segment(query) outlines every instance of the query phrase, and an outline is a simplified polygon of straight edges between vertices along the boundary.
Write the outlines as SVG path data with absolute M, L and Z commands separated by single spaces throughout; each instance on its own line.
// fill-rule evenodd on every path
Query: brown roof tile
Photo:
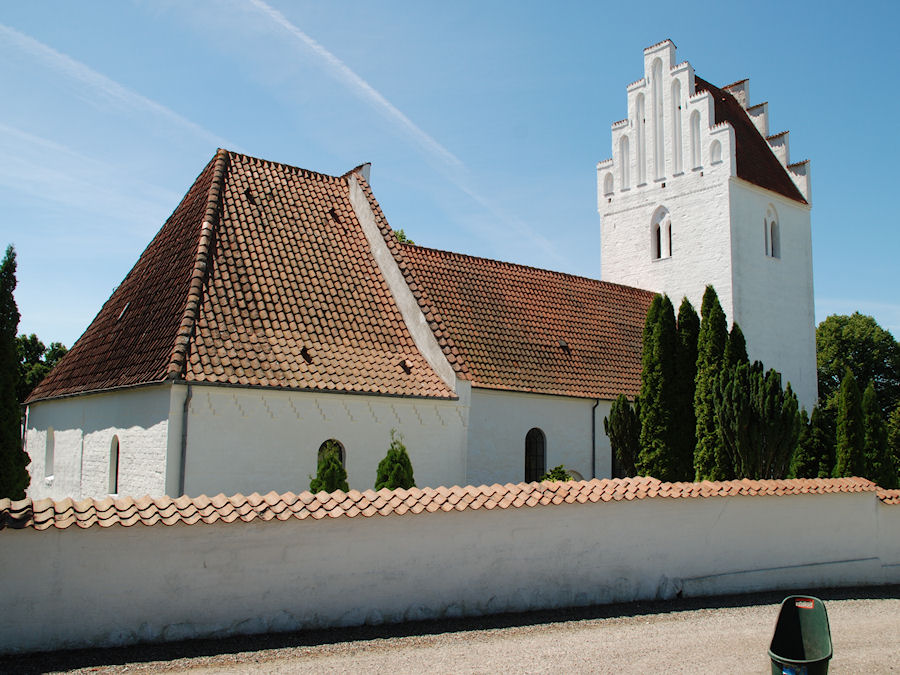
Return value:
M 900 504 L 900 490 L 883 490 L 870 481 L 860 478 L 737 481 L 690 483 L 664 483 L 649 477 L 623 479 L 509 484 L 505 485 L 426 488 L 351 492 L 251 495 L 180 497 L 151 497 L 73 501 L 69 498 L 56 502 L 48 499 L 12 501 L 0 498 L 0 530 L 31 528 L 38 530 L 99 526 L 168 525 L 262 520 L 311 519 L 383 516 L 483 509 L 510 508 L 662 498 L 697 498 L 876 492 L 879 499 L 888 504 Z
M 716 123 L 728 122 L 735 131 L 737 176 L 756 185 L 770 190 L 801 203 L 807 203 L 799 190 L 745 111 L 731 93 L 715 86 L 695 75 L 695 92 L 709 91 L 714 100 Z
M 369 247 L 349 199 L 349 174 L 338 178 L 224 151 L 217 153 L 126 278 L 70 352 L 32 394 L 30 401 L 89 391 L 175 379 L 198 382 L 446 398 L 455 396 L 417 349 Z M 384 227 L 389 230 L 369 189 L 368 194 Z
M 892 505 L 900 505 L 900 489 L 879 489 L 878 496 L 882 503 Z
M 639 391 L 642 330 L 646 313 L 653 296 L 651 292 L 551 271 L 404 244 L 395 255 L 427 319 L 458 375 L 479 387 L 596 398 L 611 398 L 621 393 L 633 395 Z

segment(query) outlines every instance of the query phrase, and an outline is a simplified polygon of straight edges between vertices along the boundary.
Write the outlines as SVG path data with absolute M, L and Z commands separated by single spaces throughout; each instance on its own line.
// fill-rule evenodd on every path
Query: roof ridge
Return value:
M 185 307 L 176 337 L 166 374 L 168 379 L 176 379 L 183 375 L 187 359 L 188 346 L 192 337 L 198 316 L 203 286 L 207 275 L 209 258 L 214 241 L 215 231 L 218 221 L 219 202 L 231 153 L 227 150 L 219 148 L 214 159 L 213 173 L 197 246 L 193 269 Z
M 570 279 L 586 281 L 599 284 L 614 286 L 648 292 L 646 289 L 639 288 L 593 278 L 585 276 L 518 263 L 491 258 L 419 245 L 405 242 L 399 245 L 403 247 L 410 247 L 447 255 L 453 257 L 458 257 L 501 265 L 526 270 L 532 270 Z
M 230 159 L 239 159 L 257 162 L 275 167 L 279 167 L 314 176 L 318 176 L 337 181 L 344 179 L 365 164 L 362 164 L 341 175 L 328 174 L 286 163 L 254 156 L 239 152 L 224 149 L 220 149 L 220 152 L 226 152 Z

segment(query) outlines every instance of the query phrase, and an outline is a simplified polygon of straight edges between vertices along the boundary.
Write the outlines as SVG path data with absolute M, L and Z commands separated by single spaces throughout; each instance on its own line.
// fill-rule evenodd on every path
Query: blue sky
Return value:
M 752 102 L 769 101 L 771 131 L 791 130 L 791 159 L 812 159 L 814 263 L 817 321 L 832 313 L 865 312 L 899 335 L 900 228 L 891 224 L 895 166 L 900 138 L 892 111 L 898 110 L 896 26 L 900 17 L 897 3 L 852 4 L 826 2 L 674 3 L 576 2 L 288 2 L 284 0 L 2 3 L 0 17 L 0 243 L 14 243 L 18 256 L 20 331 L 71 345 L 96 314 L 219 146 L 333 175 L 372 161 L 372 186 L 390 222 L 420 244 L 600 278 L 599 217 L 596 211 L 596 162 L 610 156 L 610 124 L 626 115 L 625 85 L 642 76 L 642 48 L 670 37 L 699 76 L 721 85 L 749 76 Z

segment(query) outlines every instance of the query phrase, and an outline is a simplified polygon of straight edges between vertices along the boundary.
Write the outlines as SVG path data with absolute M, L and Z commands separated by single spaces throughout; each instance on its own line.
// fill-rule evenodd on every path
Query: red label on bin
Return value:
M 814 609 L 814 599 L 795 599 L 795 607 L 803 609 Z

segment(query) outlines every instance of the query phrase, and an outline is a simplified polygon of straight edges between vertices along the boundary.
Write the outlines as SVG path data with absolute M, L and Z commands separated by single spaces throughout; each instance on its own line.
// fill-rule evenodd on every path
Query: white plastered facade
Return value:
M 602 217 L 601 236 L 602 280 L 669 294 L 676 308 L 685 295 L 699 312 L 705 286 L 713 284 L 730 324 L 736 321 L 746 335 L 750 357 L 782 373 L 784 383 L 790 382 L 801 404 L 811 411 L 817 399 L 810 206 L 754 185 L 737 176 L 735 132 L 728 123 L 715 124 L 714 99 L 708 91 L 696 92 L 693 70 L 688 63 L 677 63 L 674 43 L 667 41 L 644 50 L 644 77 L 627 87 L 628 117 L 612 125 L 612 158 L 598 164 L 598 208 Z M 810 198 L 809 163 L 790 164 L 787 133 L 768 136 L 768 105 L 749 106 L 749 84 L 745 81 L 728 86 L 808 202 Z M 778 242 L 774 254 L 767 230 L 772 214 L 776 214 Z

